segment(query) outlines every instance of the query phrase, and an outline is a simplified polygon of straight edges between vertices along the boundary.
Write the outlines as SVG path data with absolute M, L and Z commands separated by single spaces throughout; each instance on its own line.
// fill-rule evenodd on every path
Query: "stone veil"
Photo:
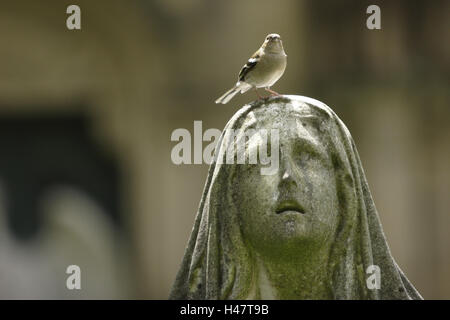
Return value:
M 390 252 L 355 144 L 348 130 L 332 109 L 317 100 L 300 96 L 279 96 L 256 101 L 241 108 L 230 120 L 218 141 L 190 238 L 179 270 L 170 294 L 170 299 L 423 299 L 395 262 Z M 278 140 L 271 140 L 267 148 L 280 154 L 277 170 L 271 174 L 261 174 L 262 163 L 239 162 L 227 163 L 231 144 L 244 140 L 246 160 L 250 159 L 251 152 L 260 149 L 264 130 L 270 132 L 274 129 L 279 131 Z

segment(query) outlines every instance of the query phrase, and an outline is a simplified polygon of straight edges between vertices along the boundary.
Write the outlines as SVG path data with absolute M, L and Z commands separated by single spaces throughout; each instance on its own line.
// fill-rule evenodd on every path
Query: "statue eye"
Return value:
M 301 166 L 304 166 L 310 159 L 310 154 L 306 152 L 303 150 L 302 150 L 298 152 L 297 153 L 295 156 L 296 163 Z

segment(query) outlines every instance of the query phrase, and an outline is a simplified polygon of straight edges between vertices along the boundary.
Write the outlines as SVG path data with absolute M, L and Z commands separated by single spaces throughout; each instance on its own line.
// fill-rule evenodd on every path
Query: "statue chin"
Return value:
M 313 213 L 301 213 L 294 211 L 286 211 L 281 213 L 272 212 L 265 215 L 259 220 L 254 220 L 244 219 L 241 228 L 243 237 L 248 244 L 260 255 L 268 258 L 281 259 L 285 258 L 291 260 L 301 252 L 319 250 L 331 243 L 335 229 L 333 225 L 327 225 L 319 222 L 313 217 Z

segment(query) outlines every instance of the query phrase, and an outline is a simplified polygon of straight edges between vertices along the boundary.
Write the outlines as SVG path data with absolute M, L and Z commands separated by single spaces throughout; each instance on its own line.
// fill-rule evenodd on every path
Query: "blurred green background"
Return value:
M 238 97 L 225 106 L 214 105 L 214 100 L 235 83 L 239 70 L 268 34 L 274 32 L 281 34 L 288 59 L 287 71 L 273 89 L 281 93 L 305 95 L 322 101 L 332 107 L 348 127 L 356 143 L 393 256 L 424 298 L 450 299 L 450 20 L 450 0 L 422 1 L 295 0 L 263 1 L 160 0 L 98 1 L 19 1 L 0 3 L 0 298 L 138 298 L 165 299 L 181 262 L 207 174 L 208 165 L 173 165 L 170 155 L 175 142 L 170 141 L 172 130 L 186 127 L 192 134 L 194 120 L 203 120 L 203 129 L 224 127 L 229 118 L 245 103 L 255 99 L 253 91 Z M 71 31 L 66 28 L 66 9 L 71 3 L 81 6 L 81 30 Z M 81 290 L 66 290 L 66 270 L 71 263 L 81 267 Z M 368 30 L 366 9 L 371 3 L 381 7 L 381 30 Z

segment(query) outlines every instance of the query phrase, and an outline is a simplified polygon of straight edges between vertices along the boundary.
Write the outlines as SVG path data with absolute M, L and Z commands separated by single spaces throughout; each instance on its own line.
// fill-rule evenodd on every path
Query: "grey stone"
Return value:
M 353 139 L 345 125 L 329 107 L 314 99 L 298 96 L 280 96 L 257 101 L 242 107 L 228 122 L 216 147 L 216 159 L 211 165 L 199 208 L 181 266 L 170 294 L 170 299 L 421 299 L 420 295 L 399 268 L 390 253 Z M 261 173 L 261 159 L 255 164 L 250 164 L 250 154 L 261 145 L 264 130 L 278 129 L 279 138 L 279 162 L 275 174 L 265 175 Z M 245 141 L 246 159 L 245 164 L 226 164 L 226 152 L 233 141 Z M 372 264 L 380 268 L 379 279 L 373 278 Z M 236 137 L 227 129 L 237 130 Z M 246 141 L 246 132 L 250 137 Z

